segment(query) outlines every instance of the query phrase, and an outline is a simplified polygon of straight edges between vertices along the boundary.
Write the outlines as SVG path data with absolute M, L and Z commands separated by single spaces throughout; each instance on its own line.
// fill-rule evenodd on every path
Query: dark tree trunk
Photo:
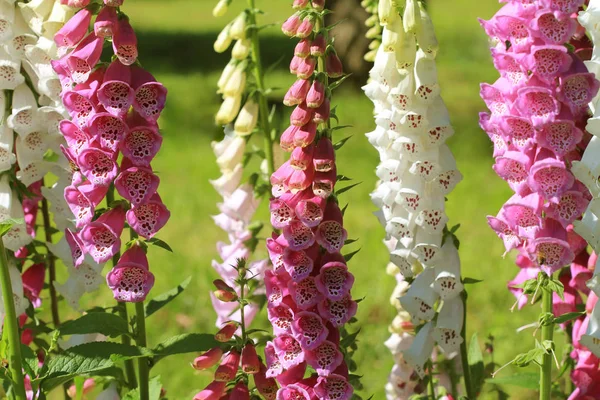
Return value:
M 357 88 L 365 84 L 371 64 L 363 60 L 363 56 L 368 50 L 369 41 L 364 37 L 367 30 L 364 24 L 369 15 L 360 5 L 360 0 L 329 0 L 327 4 L 332 13 L 327 16 L 327 26 L 342 21 L 331 31 L 332 35 L 335 39 L 335 47 L 337 52 L 344 64 L 345 72 L 353 74 L 347 81 L 351 81 Z

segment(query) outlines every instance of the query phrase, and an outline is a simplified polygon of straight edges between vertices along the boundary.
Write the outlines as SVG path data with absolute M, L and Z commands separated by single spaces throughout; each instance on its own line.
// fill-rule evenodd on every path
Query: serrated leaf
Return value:
M 344 256 L 345 261 L 348 262 L 362 249 L 360 247 L 359 249 L 353 252 L 349 253 L 345 255 Z
M 357 182 L 357 183 L 350 185 L 335 191 L 336 196 L 338 196 L 343 193 L 346 192 L 351 189 L 361 184 L 363 182 Z
M 165 357 L 170 355 L 206 351 L 221 344 L 215 340 L 214 335 L 206 334 L 192 333 L 190 334 L 185 334 L 172 337 L 162 342 L 153 349 L 153 353 L 155 354 L 154 361 L 156 362 Z
M 23 367 L 26 373 L 31 377 L 37 377 L 40 367 L 39 366 L 39 361 L 36 355 L 30 347 L 23 344 L 21 344 L 21 354 L 23 362 Z
M 113 367 L 116 362 L 130 359 L 150 356 L 152 354 L 148 349 L 112 342 L 91 342 L 72 347 L 57 355 L 50 358 L 45 366 L 45 376 L 41 382 L 41 386 L 46 392 L 70 380 L 76 376 L 86 375 L 92 375 L 97 372 Z
M 555 318 L 554 323 L 559 324 L 561 324 L 578 318 L 587 314 L 584 312 L 569 312 L 571 313 L 567 313 Z
M 536 390 L 539 389 L 539 383 L 540 377 L 538 373 L 521 373 L 510 376 L 504 377 L 499 377 L 485 380 L 488 383 L 502 385 L 511 385 L 520 387 L 526 389 Z
M 463 278 L 462 283 L 465 284 L 476 284 L 482 282 L 483 282 L 483 280 L 467 277 L 465 278 Z
M 162 240 L 157 238 L 153 238 L 146 241 L 146 243 L 148 243 L 164 249 L 170 252 L 173 252 L 172 248 L 165 242 Z
M 484 366 L 483 357 L 479 343 L 478 338 L 478 334 L 474 333 L 469 344 L 468 353 L 468 361 L 472 379 L 473 390 L 475 393 L 479 393 L 481 389 L 484 379 Z
M 117 337 L 123 335 L 129 335 L 128 325 L 126 320 L 117 315 L 103 312 L 95 312 L 84 315 L 78 319 L 64 322 L 59 328 L 61 336 L 68 335 L 98 333 L 111 337 Z
M 192 277 L 190 276 L 180 284 L 176 287 L 166 292 L 159 295 L 152 299 L 146 304 L 145 308 L 145 312 L 146 318 L 153 314 L 173 300 L 186 289 L 190 282 Z
M 354 135 L 349 135 L 351 136 L 348 136 L 335 143 L 333 146 L 335 150 L 339 150 L 340 148 L 344 146 L 344 144 Z

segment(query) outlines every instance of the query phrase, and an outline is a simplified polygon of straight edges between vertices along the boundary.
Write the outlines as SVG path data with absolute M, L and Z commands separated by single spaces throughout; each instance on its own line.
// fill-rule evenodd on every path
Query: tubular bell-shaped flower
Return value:
M 356 314 L 357 304 L 352 298 L 351 291 L 354 279 L 341 252 L 347 238 L 343 217 L 335 192 L 337 173 L 329 119 L 331 99 L 330 79 L 337 78 L 343 75 L 341 64 L 323 26 L 323 7 L 315 1 L 295 2 L 296 12 L 282 26 L 283 33 L 299 39 L 289 70 L 298 77 L 285 96 L 284 105 L 295 107 L 290 116 L 290 127 L 282 133 L 280 143 L 282 149 L 291 153 L 290 159 L 271 175 L 272 193 L 270 208 L 272 226 L 280 231 L 266 241 L 273 269 L 265 274 L 268 315 L 276 336 L 266 347 L 267 376 L 276 378 L 281 385 L 276 399 L 306 398 L 348 400 L 354 391 L 348 380 L 348 370 L 339 345 L 341 328 Z M 305 378 L 307 363 L 317 372 L 317 378 Z
M 377 49 L 369 82 L 363 89 L 374 104 L 376 129 L 367 134 L 368 141 L 379 151 L 380 163 L 376 170 L 379 183 L 371 198 L 380 209 L 375 213 L 386 231 L 386 244 L 390 252 L 390 271 L 397 276 L 398 286 L 393 295 L 392 304 L 396 305 L 399 315 L 391 325 L 392 337 L 388 341 L 397 361 L 386 388 L 388 399 L 404 398 L 419 386 L 417 381 L 411 382 L 404 370 L 413 368 L 422 379 L 425 363 L 430 359 L 436 340 L 448 357 L 454 357 L 462 340 L 462 302 L 458 296 L 463 291 L 458 253 L 452 232 L 446 230 L 445 197 L 462 178 L 452 154 L 445 142 L 453 133 L 447 110 L 441 97 L 437 76 L 435 58 L 438 47 L 431 21 L 422 3 L 418 1 L 407 2 L 402 17 L 390 1 L 379 1 L 378 15 L 383 28 L 382 45 Z M 426 323 L 414 340 L 409 334 L 414 326 Z M 415 278 L 411 285 L 407 284 L 405 278 Z M 437 323 L 430 322 L 438 312 Z
M 504 242 L 506 250 L 518 249 L 517 264 L 521 271 L 508 287 L 518 298 L 517 304 L 521 307 L 528 301 L 518 285 L 536 277 L 541 270 L 550 276 L 556 272 L 565 289 L 564 298 L 554 295 L 553 313 L 557 315 L 573 311 L 589 291 L 582 283 L 592 275 L 588 268 L 592 259 L 587 252 L 585 240 L 593 244 L 588 215 L 581 218 L 594 193 L 589 167 L 589 149 L 593 148 L 593 141 L 588 145 L 592 124 L 588 123 L 588 105 L 597 95 L 599 83 L 592 72 L 596 70 L 594 62 L 583 62 L 588 42 L 575 14 L 585 4 L 583 0 L 560 2 L 534 0 L 527 3 L 509 1 L 490 21 L 481 21 L 481 25 L 492 40 L 492 57 L 501 77 L 494 83 L 481 85 L 481 96 L 491 112 L 480 114 L 480 124 L 494 144 L 495 171 L 517 193 L 504 204 L 497 216 L 488 218 L 489 225 Z M 571 377 L 578 388 L 569 399 L 596 397 L 599 393 L 596 388 L 588 392 L 581 387 L 580 362 L 590 358 L 575 351 L 576 367 Z M 593 30 L 594 9 L 592 0 L 587 12 L 581 15 L 580 22 Z M 581 348 L 576 332 L 581 319 L 574 323 L 573 331 L 575 348 Z
M 104 263 L 120 252 L 122 231 L 126 220 L 134 232 L 149 240 L 165 225 L 170 215 L 157 192 L 159 180 L 149 165 L 163 142 L 158 130 L 157 120 L 165 104 L 166 90 L 151 74 L 134 64 L 137 58 L 137 39 L 126 15 L 111 2 L 106 3 L 94 11 L 98 15 L 92 26 L 92 10 L 85 8 L 79 9 L 69 21 L 55 33 L 54 40 L 61 58 L 51 62 L 62 86 L 59 92 L 71 121 L 63 119 L 57 127 L 67 144 L 60 149 L 64 155 L 67 176 L 59 181 L 63 187 L 66 204 L 75 217 L 75 226 L 66 226 L 64 242 L 69 246 L 74 270 L 78 271 L 90 263 L 85 261 L 88 254 L 99 266 L 91 268 L 96 276 Z M 127 250 L 106 278 L 117 300 L 129 302 L 142 302 L 155 281 L 139 243 Z M 76 298 L 87 288 L 74 277 L 58 287 L 73 306 L 77 304 Z M 99 64 L 103 45 L 107 38 L 112 39 L 113 51 L 116 57 L 107 67 Z M 105 198 L 107 208 L 98 216 L 97 208 Z M 114 188 L 124 200 L 114 201 Z M 70 5 L 78 9 L 86 5 L 78 2 Z M 118 161 L 121 152 L 123 157 Z
M 579 290 L 591 290 L 588 297 L 586 307 L 587 314 L 584 319 L 576 321 L 573 328 L 573 341 L 575 349 L 572 354 L 576 361 L 576 365 L 571 374 L 572 380 L 576 388 L 569 398 L 571 400 L 596 396 L 600 393 L 600 387 L 592 382 L 597 381 L 600 352 L 600 309 L 597 305 L 597 299 L 600 292 L 600 282 L 598 278 L 600 271 L 597 255 L 600 251 L 600 187 L 598 183 L 600 178 L 600 125 L 596 122 L 600 118 L 599 99 L 597 95 L 589 104 L 594 114 L 587 122 L 586 131 L 593 135 L 582 156 L 573 162 L 572 171 L 576 179 L 583 183 L 589 191 L 585 197 L 582 208 L 588 207 L 580 220 L 573 221 L 574 229 L 591 246 L 594 253 L 589 259 L 585 269 L 580 269 L 580 274 L 587 283 L 587 289 L 584 285 Z M 600 2 L 596 0 L 591 0 L 585 12 L 580 12 L 579 21 L 587 30 L 594 43 L 591 60 L 584 62 L 590 72 L 598 78 L 600 71 L 600 56 L 598 44 L 600 43 L 598 24 L 600 20 Z M 573 282 L 578 284 L 574 275 Z

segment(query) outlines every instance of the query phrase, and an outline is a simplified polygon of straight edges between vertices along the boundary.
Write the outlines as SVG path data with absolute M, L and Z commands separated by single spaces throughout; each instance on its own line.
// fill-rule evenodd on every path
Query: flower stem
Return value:
M 264 140 L 265 154 L 267 162 L 267 175 L 270 176 L 275 170 L 273 143 L 274 139 L 272 135 L 269 118 L 269 109 L 267 99 L 265 94 L 264 73 L 261 58 L 259 35 L 259 31 L 257 26 L 255 0 L 248 0 L 248 24 L 254 28 L 249 30 L 250 34 L 251 44 L 252 51 L 251 51 L 258 96 L 259 112 L 260 124 L 264 134 Z
M 431 396 L 431 400 L 436 400 L 435 394 L 435 390 L 434 379 L 433 380 L 434 374 L 434 366 L 433 362 L 429 362 L 429 371 L 428 394 L 430 398 Z
M 132 389 L 137 387 L 137 382 L 133 360 L 127 360 L 123 362 L 125 366 L 125 371 L 127 379 L 128 387 Z M 125 302 L 119 302 L 117 307 L 119 315 L 122 318 L 129 324 L 129 319 L 128 315 L 127 306 Z M 106 196 L 106 202 L 108 208 L 114 201 L 114 185 L 111 185 L 108 190 Z M 131 338 L 127 335 L 122 335 L 121 338 L 122 343 L 129 346 L 131 345 Z M 113 267 L 116 266 L 120 257 L 120 252 L 117 252 L 112 258 Z
M 55 258 L 52 253 L 48 252 L 47 255 L 47 261 L 49 276 L 49 283 L 48 281 L 51 303 L 51 308 L 52 320 L 55 328 L 59 326 L 60 322 L 58 306 L 57 293 L 53 283 L 56 279 Z M 52 237 L 50 217 L 48 203 L 45 197 L 42 200 L 42 212 L 44 227 L 45 237 L 46 243 L 52 243 Z
M 551 400 L 552 373 L 552 354 L 548 353 L 543 355 L 540 380 L 540 400 Z M 542 292 L 542 313 L 544 314 L 553 312 L 553 293 L 549 290 L 543 287 Z M 542 341 L 552 341 L 553 337 L 554 323 L 545 325 L 541 328 Z
M 463 375 L 464 381 L 465 391 L 469 400 L 476 400 L 476 395 L 473 389 L 471 377 L 469 361 L 468 362 L 467 341 L 466 333 L 467 317 L 467 300 L 468 296 L 466 291 L 461 292 L 461 297 L 463 304 L 463 325 L 461 331 L 461 335 L 463 339 L 460 347 L 461 357 L 461 362 L 463 370 Z
M 138 358 L 138 374 L 139 378 L 140 400 L 149 400 L 149 369 L 148 360 L 145 358 Z M 143 301 L 135 303 L 136 315 L 136 332 L 137 330 L 136 345 L 143 347 L 147 346 L 146 337 L 145 311 Z
M 322 82 L 327 91 L 329 84 L 329 78 L 327 74 L 326 67 L 326 55 L 324 54 L 317 58 L 317 72 L 324 77 Z M 329 118 L 327 121 L 321 124 L 321 128 L 328 138 L 332 140 L 332 134 L 329 128 L 331 124 Z M 319 16 L 315 22 L 315 31 L 318 32 L 325 26 L 324 16 Z M 322 33 L 327 41 L 327 32 L 325 31 Z
M 19 329 L 15 307 L 8 262 L 5 248 L 3 242 L 0 237 L 0 282 L 3 298 L 5 314 L 4 323 L 4 329 L 7 333 L 8 343 L 8 360 L 12 381 L 12 387 L 16 400 L 26 400 L 26 396 L 24 384 L 24 378 L 22 370 L 21 343 Z

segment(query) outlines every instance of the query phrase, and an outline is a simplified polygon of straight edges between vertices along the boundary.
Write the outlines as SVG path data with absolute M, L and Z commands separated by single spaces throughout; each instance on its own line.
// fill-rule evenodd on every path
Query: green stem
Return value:
M 135 303 L 136 315 L 136 333 L 137 331 L 136 343 L 138 346 L 145 347 L 147 346 L 146 335 L 145 312 L 143 301 Z M 149 400 L 149 367 L 147 358 L 138 358 L 138 374 L 139 378 L 140 400 Z
M 259 35 L 256 18 L 255 0 L 248 0 L 248 24 L 253 27 L 250 31 L 250 35 L 252 51 L 251 52 L 258 95 L 259 113 L 260 122 L 264 135 L 264 140 L 265 154 L 267 162 L 267 174 L 270 176 L 275 170 L 273 143 L 274 139 L 272 135 L 269 118 L 269 109 L 267 99 L 265 94 L 264 73 L 261 58 Z
M 326 67 L 326 54 L 324 54 L 317 58 L 317 67 L 316 69 L 319 76 L 323 76 L 323 84 L 326 91 L 329 85 L 329 78 L 327 74 Z M 327 121 L 321 124 L 320 128 L 325 134 L 328 138 L 332 139 L 332 134 L 330 130 L 331 124 L 329 118 Z M 324 16 L 319 16 L 315 22 L 315 32 L 320 32 L 321 28 L 325 26 Z M 327 42 L 327 33 L 325 29 L 322 34 Z
M 4 329 L 7 333 L 8 343 L 8 359 L 11 376 L 13 382 L 12 386 L 15 398 L 18 400 L 26 400 L 26 396 L 24 384 L 24 378 L 22 370 L 21 343 L 19 329 L 15 307 L 8 262 L 5 248 L 2 240 L 0 237 L 0 282 L 3 298 L 5 314 L 4 323 Z
M 474 392 L 471 377 L 470 368 L 468 360 L 467 343 L 466 331 L 467 319 L 467 292 L 463 291 L 461 294 L 461 298 L 463 303 L 463 325 L 461 331 L 461 335 L 463 339 L 460 347 L 461 357 L 461 362 L 463 370 L 463 375 L 464 381 L 465 391 L 469 400 L 476 400 L 476 395 Z
M 126 360 L 124 363 L 128 386 L 132 389 L 137 387 L 137 382 L 133 360 Z M 118 302 L 118 308 L 119 316 L 125 320 L 125 321 L 129 321 L 128 313 L 126 303 Z M 129 346 L 131 345 L 131 340 L 130 336 L 126 335 L 122 335 L 121 338 L 122 343 Z
M 432 400 L 436 400 L 435 393 L 435 388 L 433 379 L 434 373 L 434 367 L 433 362 L 429 362 L 429 372 L 428 393 Z
M 551 400 L 552 373 L 552 362 L 553 364 L 552 354 L 548 353 L 543 355 L 543 359 L 540 380 L 540 400 Z M 544 314 L 553 312 L 553 293 L 545 288 L 542 288 L 542 313 Z M 550 324 L 548 325 L 544 325 L 541 329 L 542 341 L 553 341 L 553 336 L 554 324 Z
M 47 261 L 49 276 L 49 288 L 51 303 L 51 308 L 52 320 L 55 327 L 60 326 L 60 320 L 58 306 L 57 293 L 53 283 L 56 279 L 55 260 L 53 253 L 47 252 Z M 46 243 L 52 243 L 52 237 L 51 226 L 48 202 L 45 197 L 42 200 L 42 212 L 45 236 Z
M 125 371 L 129 388 L 137 388 L 137 382 L 133 360 L 126 360 L 124 363 L 125 367 Z M 127 308 L 127 304 L 123 302 L 118 302 L 117 308 L 120 317 L 129 323 L 129 320 Z M 113 203 L 115 199 L 114 190 L 114 185 L 111 185 L 108 190 L 106 196 L 106 202 L 108 208 Z M 126 335 L 122 335 L 121 338 L 122 343 L 129 346 L 131 345 L 131 340 L 130 336 Z M 120 252 L 117 252 L 112 258 L 113 267 L 116 266 L 120 258 Z

